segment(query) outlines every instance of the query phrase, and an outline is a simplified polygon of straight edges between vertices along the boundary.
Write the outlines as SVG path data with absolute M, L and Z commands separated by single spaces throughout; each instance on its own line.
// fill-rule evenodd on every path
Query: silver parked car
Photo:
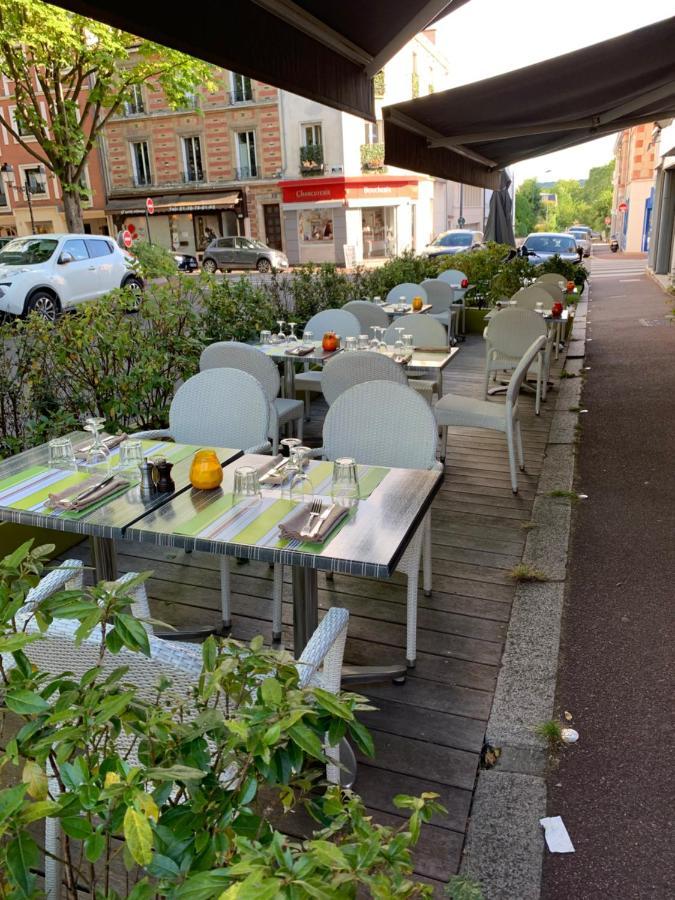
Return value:
M 589 257 L 591 253 L 592 241 L 592 232 L 590 227 L 581 225 L 572 225 L 567 230 L 575 239 L 578 246 L 582 248 L 584 257 Z
M 574 237 L 570 234 L 558 233 L 532 233 L 527 236 L 520 250 L 521 255 L 529 258 L 534 265 L 549 259 L 555 255 L 560 256 L 564 261 L 580 262 L 579 248 Z
M 464 229 L 452 229 L 438 235 L 433 242 L 424 248 L 421 255 L 430 258 L 449 255 L 454 255 L 464 252 L 483 249 L 483 232 Z
M 263 273 L 269 272 L 273 269 L 288 269 L 288 260 L 283 252 L 270 248 L 260 241 L 245 237 L 223 237 L 212 240 L 204 252 L 202 263 L 202 270 L 213 274 L 217 270 L 228 272 L 234 269 L 255 269 Z

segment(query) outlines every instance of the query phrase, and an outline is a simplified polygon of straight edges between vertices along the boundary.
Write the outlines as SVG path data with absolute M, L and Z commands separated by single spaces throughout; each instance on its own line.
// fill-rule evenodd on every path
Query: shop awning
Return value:
M 185 195 L 171 195 L 153 196 L 154 208 L 156 212 L 201 212 L 237 206 L 242 196 L 238 191 L 221 195 L 214 195 L 206 197 L 192 197 Z M 108 200 L 106 207 L 106 212 L 127 215 L 141 215 L 145 213 L 145 197 L 128 198 Z
M 499 189 L 499 170 L 518 161 L 570 147 L 638 124 L 675 116 L 675 16 L 613 39 L 500 76 L 384 108 L 383 112 L 385 127 L 385 164 L 489 188 Z
M 160 0 L 126 3 L 115 0 L 52 0 L 55 4 L 92 18 L 98 19 L 137 35 L 177 49 L 230 70 L 374 121 L 373 76 L 415 35 L 441 16 L 462 6 L 467 0 L 346 0 L 328 3 L 317 0 L 232 0 L 203 7 L 195 13 L 173 12 Z

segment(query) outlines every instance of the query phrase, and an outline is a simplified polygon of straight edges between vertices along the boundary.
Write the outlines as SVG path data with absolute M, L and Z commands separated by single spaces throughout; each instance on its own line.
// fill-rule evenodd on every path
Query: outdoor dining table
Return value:
M 293 345 L 285 344 L 255 344 L 256 348 L 260 350 L 273 359 L 284 363 L 284 375 L 282 385 L 282 397 L 291 398 L 295 397 L 294 385 L 295 367 L 293 363 L 298 362 L 318 364 L 322 365 L 333 356 L 342 351 L 338 350 L 327 351 L 323 349 L 320 342 L 313 342 L 313 345 L 298 343 Z M 288 352 L 302 348 L 303 353 Z
M 392 319 L 398 316 L 413 314 L 425 314 L 433 309 L 433 305 L 428 303 L 422 305 L 420 309 L 416 310 L 409 304 L 399 304 L 394 303 L 390 304 L 384 304 L 379 307 Z
M 292 566 L 293 600 L 293 649 L 298 658 L 318 624 L 318 571 L 378 578 L 390 577 L 414 533 L 421 523 L 442 481 L 442 471 L 359 466 L 361 498 L 322 543 L 281 539 L 279 525 L 296 510 L 298 502 L 282 498 L 281 487 L 262 488 L 262 498 L 235 502 L 233 495 L 234 472 L 240 466 L 252 466 L 261 471 L 271 466 L 270 456 L 247 455 L 224 468 L 224 481 L 219 489 L 209 491 L 189 490 L 179 494 L 159 508 L 147 514 L 125 529 L 125 538 L 164 547 L 174 547 Z M 406 668 L 404 660 L 402 665 L 360 667 L 344 671 L 342 680 L 354 683 L 405 677 Z M 326 510 L 331 503 L 330 492 L 332 462 L 311 461 L 307 469 L 316 496 L 323 496 Z
M 190 488 L 189 473 L 192 457 L 200 447 L 161 440 L 142 440 L 144 457 L 164 457 L 173 464 L 171 476 L 175 486 L 173 492 L 154 493 L 147 497 L 140 490 L 140 472 L 131 472 L 128 487 L 79 511 L 69 511 L 45 506 L 50 492 L 57 492 L 78 481 L 84 481 L 92 476 L 83 465 L 78 471 L 50 468 L 48 443 L 41 445 L 0 462 L 0 520 L 89 536 L 97 580 L 114 580 L 117 576 L 115 541 L 123 538 L 128 527 Z M 243 455 L 240 449 L 214 448 L 222 465 Z M 91 442 L 91 435 L 85 432 L 74 432 L 68 435 L 77 453 L 78 447 Z M 115 466 L 118 459 L 119 447 L 111 450 L 111 466 Z

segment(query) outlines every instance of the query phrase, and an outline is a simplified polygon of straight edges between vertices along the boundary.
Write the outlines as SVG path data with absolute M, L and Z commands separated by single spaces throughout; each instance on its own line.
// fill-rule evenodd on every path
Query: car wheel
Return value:
M 202 270 L 210 274 L 214 274 L 217 270 L 217 266 L 214 260 L 209 258 L 204 260 L 202 264 Z
M 45 290 L 38 290 L 31 295 L 26 304 L 26 315 L 36 313 L 48 322 L 55 322 L 60 312 L 60 304 L 55 295 Z
M 261 273 L 269 273 L 272 267 L 270 261 L 264 258 L 257 261 L 256 267 L 257 271 Z

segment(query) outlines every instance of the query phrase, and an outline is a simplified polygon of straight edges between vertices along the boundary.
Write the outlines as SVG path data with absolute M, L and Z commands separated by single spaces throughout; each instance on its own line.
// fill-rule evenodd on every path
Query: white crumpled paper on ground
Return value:
M 571 853 L 576 851 L 572 843 L 566 828 L 560 816 L 541 818 L 540 823 L 544 829 L 546 842 L 550 852 L 559 853 Z

